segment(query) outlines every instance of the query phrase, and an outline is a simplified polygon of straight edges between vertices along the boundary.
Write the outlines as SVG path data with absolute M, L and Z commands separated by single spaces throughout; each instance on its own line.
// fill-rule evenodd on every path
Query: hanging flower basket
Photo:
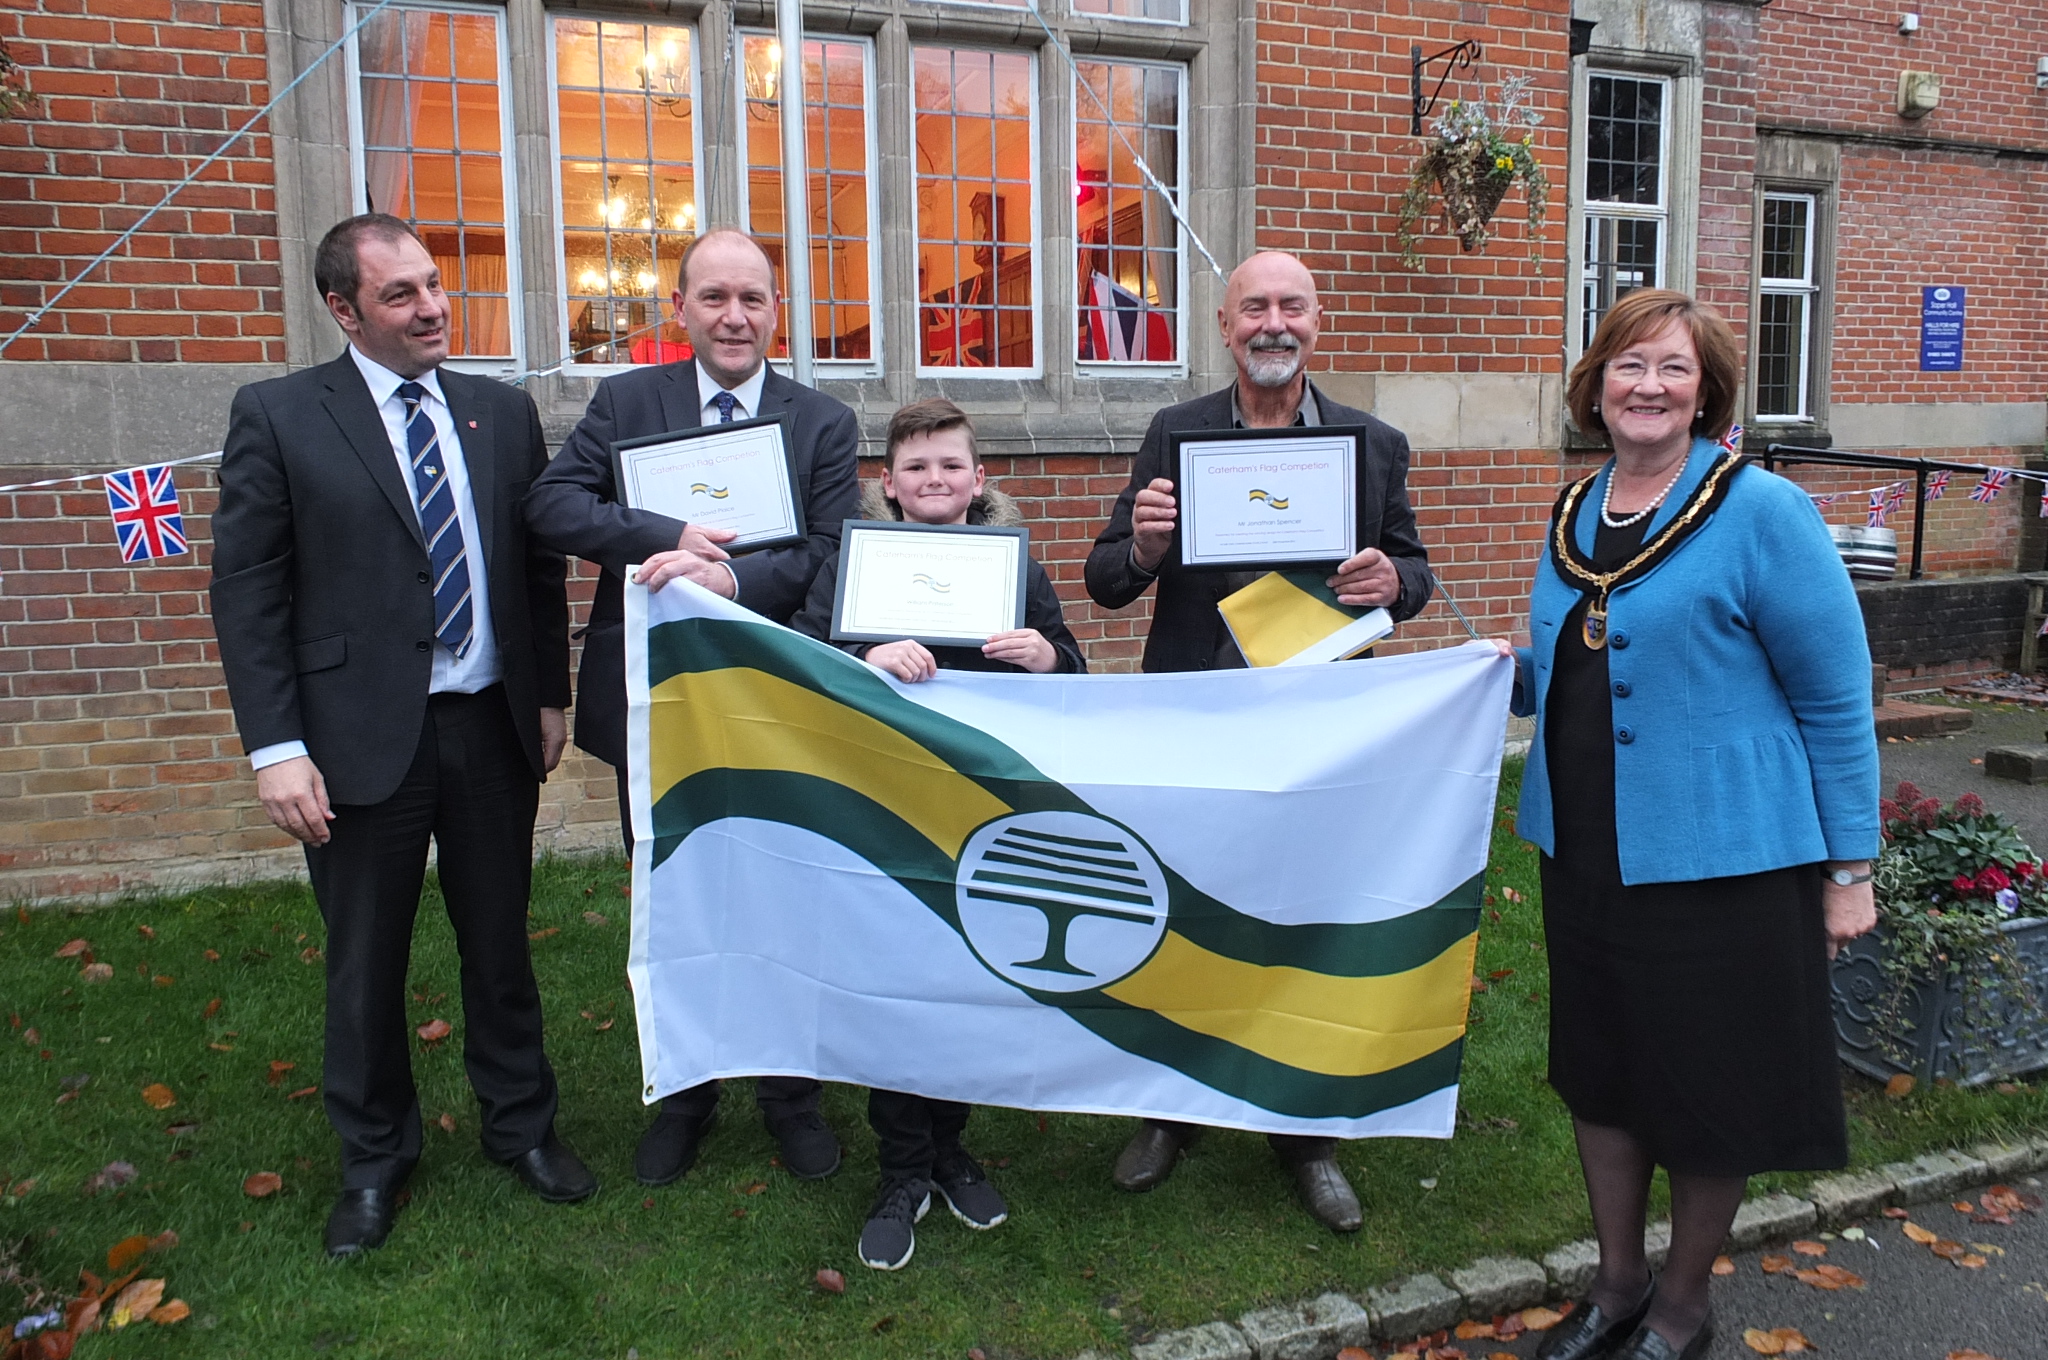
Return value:
M 1532 77 L 1522 75 L 1503 81 L 1490 110 L 1485 100 L 1452 101 L 1431 125 L 1431 144 L 1417 162 L 1399 205 L 1398 239 L 1403 266 L 1421 271 L 1420 237 L 1430 214 L 1433 193 L 1445 228 L 1467 253 L 1483 250 L 1491 236 L 1491 220 L 1517 181 L 1523 186 L 1533 256 L 1540 248 L 1539 232 L 1547 211 L 1548 180 L 1533 152 L 1533 130 L 1542 119 L 1527 103 Z M 1519 141 L 1508 135 L 1516 128 L 1524 130 Z

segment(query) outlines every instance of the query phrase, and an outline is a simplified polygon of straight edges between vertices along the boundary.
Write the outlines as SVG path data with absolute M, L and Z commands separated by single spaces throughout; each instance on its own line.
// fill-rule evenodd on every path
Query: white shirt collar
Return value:
M 408 380 L 365 355 L 351 343 L 348 351 L 369 389 L 375 403 L 380 409 L 393 398 L 398 387 Z M 413 381 L 418 382 L 430 396 L 445 406 L 446 400 L 438 382 L 438 370 L 430 370 Z
M 735 418 L 754 418 L 761 414 L 760 408 L 768 367 L 765 361 L 750 377 L 735 387 L 725 388 L 710 375 L 700 360 L 693 360 L 696 372 L 697 389 L 700 397 L 700 414 L 712 409 L 712 399 L 721 390 L 730 391 L 743 409 L 743 415 Z

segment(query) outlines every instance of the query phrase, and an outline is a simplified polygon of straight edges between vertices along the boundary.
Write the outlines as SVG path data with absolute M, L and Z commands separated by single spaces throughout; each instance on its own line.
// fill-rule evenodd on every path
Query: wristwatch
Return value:
M 1872 881 L 1873 872 L 1867 869 L 1859 873 L 1843 868 L 1832 869 L 1825 872 L 1825 877 L 1838 886 L 1845 887 Z

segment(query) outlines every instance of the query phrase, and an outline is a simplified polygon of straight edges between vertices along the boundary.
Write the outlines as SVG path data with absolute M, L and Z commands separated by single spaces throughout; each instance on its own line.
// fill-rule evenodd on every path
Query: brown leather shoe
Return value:
M 1334 1232 L 1347 1233 L 1358 1231 L 1362 1225 L 1362 1210 L 1356 1195 L 1334 1157 L 1300 1161 L 1294 1165 L 1295 1178 L 1304 1203 L 1311 1215 Z
M 1113 1180 L 1118 1188 L 1131 1192 L 1147 1191 L 1163 1183 L 1169 1178 L 1176 1162 L 1193 1137 L 1194 1131 L 1190 1126 L 1147 1120 L 1119 1155 L 1113 1169 Z

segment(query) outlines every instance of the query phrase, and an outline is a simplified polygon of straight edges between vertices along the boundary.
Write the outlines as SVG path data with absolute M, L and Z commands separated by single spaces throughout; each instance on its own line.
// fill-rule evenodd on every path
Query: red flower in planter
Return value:
M 1974 818 L 1981 817 L 1985 814 L 1986 806 L 1980 796 L 1972 792 L 1965 792 L 1958 797 L 1955 803 L 1955 810 L 1959 815 Z
M 1926 798 L 1920 800 L 1913 805 L 1913 819 L 1923 829 L 1931 829 L 1935 827 L 1942 809 L 1938 799 Z
M 2012 874 L 2017 881 L 2024 883 L 2030 880 L 2038 870 L 2038 865 L 2030 861 L 2022 860 L 2015 863 L 2012 867 Z
M 1921 802 L 1924 796 L 1917 786 L 1908 781 L 1901 781 L 1896 790 L 1894 796 L 1897 802 L 1904 806 L 1911 807 Z
M 2011 888 L 2011 880 L 2005 872 L 1996 865 L 1991 865 L 1986 867 L 1976 875 L 1975 886 L 1981 893 L 1992 894 Z
M 1880 813 L 1881 821 L 1887 823 L 1895 821 L 1903 821 L 1907 819 L 1907 814 L 1905 810 L 1900 804 L 1889 798 L 1880 798 Z
M 1955 892 L 1966 895 L 1974 892 L 1978 889 L 1975 881 L 1969 876 L 1960 875 L 1952 880 L 1951 887 Z

